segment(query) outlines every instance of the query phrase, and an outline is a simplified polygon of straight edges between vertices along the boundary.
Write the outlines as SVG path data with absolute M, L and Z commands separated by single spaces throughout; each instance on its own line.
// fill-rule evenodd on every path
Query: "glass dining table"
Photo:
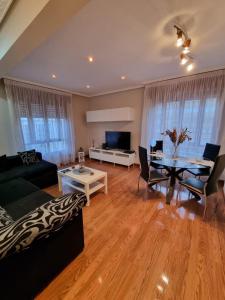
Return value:
M 201 169 L 210 168 L 210 166 L 207 166 L 194 163 L 191 163 L 187 161 L 177 159 L 161 158 L 162 159 L 151 160 L 151 166 L 163 166 L 163 167 L 167 172 L 166 176 L 170 178 L 168 191 L 166 197 L 166 204 L 170 204 L 171 201 L 173 197 L 175 188 L 176 180 L 182 180 L 181 173 L 182 173 L 187 170 L 196 169 Z M 200 198 L 196 193 L 192 192 L 191 192 L 196 199 L 200 199 Z

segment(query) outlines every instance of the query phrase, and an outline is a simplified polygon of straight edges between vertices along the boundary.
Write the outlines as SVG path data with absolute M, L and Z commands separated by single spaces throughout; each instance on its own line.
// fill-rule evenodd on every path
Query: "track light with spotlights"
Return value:
M 180 55 L 180 63 L 181 65 L 185 65 L 187 64 L 186 68 L 189 73 L 194 68 L 193 57 L 192 57 L 188 55 L 190 52 L 191 40 L 188 36 L 185 30 L 180 27 L 181 26 L 175 25 L 174 26 L 175 30 L 176 28 L 177 39 L 176 43 L 177 47 L 181 47 L 182 45 L 182 51 Z
M 182 53 L 181 52 L 180 57 L 181 61 L 180 62 L 181 65 L 184 65 L 188 62 L 189 58 L 188 56 Z

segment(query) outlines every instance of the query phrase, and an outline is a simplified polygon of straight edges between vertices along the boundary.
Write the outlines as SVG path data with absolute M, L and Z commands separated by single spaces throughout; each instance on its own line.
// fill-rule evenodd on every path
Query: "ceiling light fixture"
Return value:
M 91 86 L 90 85 L 86 85 L 86 87 L 88 90 Z
M 193 57 L 189 56 L 191 44 L 191 40 L 188 36 L 185 30 L 181 27 L 177 25 L 174 25 L 175 30 L 176 28 L 177 39 L 176 43 L 177 47 L 181 47 L 182 45 L 182 51 L 180 54 L 180 63 L 181 65 L 185 65 L 187 64 L 186 70 L 189 72 L 194 69 Z
M 186 68 L 188 72 L 192 71 L 194 67 L 194 63 L 192 62 L 190 62 L 187 66 Z
M 50 76 L 54 79 L 56 79 L 56 75 L 54 74 L 53 74 Z
M 127 77 L 123 75 L 122 77 L 121 75 L 121 80 L 125 80 L 126 78 Z
M 88 60 L 91 64 L 94 60 L 95 59 L 91 56 L 90 57 L 89 55 Z
M 182 53 L 180 55 L 181 60 L 180 63 L 182 65 L 184 65 L 188 62 L 189 58 L 188 56 Z

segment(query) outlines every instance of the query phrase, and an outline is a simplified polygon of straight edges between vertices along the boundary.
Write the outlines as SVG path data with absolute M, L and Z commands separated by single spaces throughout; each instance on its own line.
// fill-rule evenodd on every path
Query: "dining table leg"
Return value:
M 174 193 L 175 186 L 176 180 L 176 170 L 175 168 L 171 168 L 169 174 L 170 172 L 169 176 L 170 174 L 170 179 L 168 191 L 166 197 L 166 204 L 170 205 L 170 203 L 173 197 Z

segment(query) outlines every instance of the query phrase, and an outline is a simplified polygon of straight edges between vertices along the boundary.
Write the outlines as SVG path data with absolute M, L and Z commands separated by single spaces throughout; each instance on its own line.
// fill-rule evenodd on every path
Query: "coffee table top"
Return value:
M 80 165 L 76 165 L 71 167 L 70 167 L 59 170 L 58 173 L 60 176 L 64 176 L 72 179 L 76 181 L 81 183 L 88 184 L 92 183 L 106 176 L 107 176 L 107 172 L 106 172 L 91 168 L 85 166 L 85 169 L 91 170 L 89 171 L 95 174 L 91 175 L 89 172 L 88 175 L 85 171 L 85 173 L 81 173 L 79 174 L 72 171 L 77 170 L 78 170 L 79 166 Z M 69 171 L 66 171 L 67 170 Z

